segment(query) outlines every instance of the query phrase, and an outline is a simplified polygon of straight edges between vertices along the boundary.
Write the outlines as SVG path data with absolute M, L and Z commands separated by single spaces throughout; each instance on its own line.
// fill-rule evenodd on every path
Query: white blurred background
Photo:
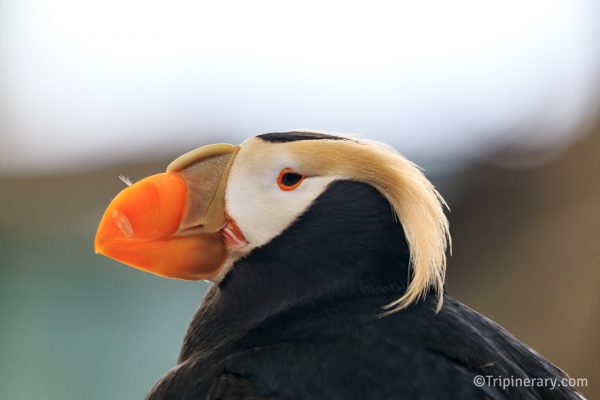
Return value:
M 579 388 L 590 398 L 599 397 L 600 265 L 600 3 L 596 0 L 423 0 L 379 2 L 323 1 L 284 2 L 280 1 L 122 0 L 0 0 L 0 399 L 123 400 L 143 398 L 155 381 L 175 364 L 184 332 L 208 284 L 160 279 L 93 254 L 93 235 L 106 205 L 124 184 L 116 178 L 122 173 L 136 180 L 163 169 L 174 157 L 197 146 L 217 142 L 237 143 L 254 134 L 304 128 L 356 133 L 386 142 L 422 166 L 449 202 L 454 249 L 448 268 L 448 293 L 495 320 L 576 378 L 589 378 L 588 388 Z
M 420 161 L 439 160 L 454 162 L 470 156 L 480 156 L 492 146 L 544 147 L 568 142 L 583 120 L 597 107 L 600 58 L 600 4 L 594 0 L 393 1 L 389 2 L 305 1 L 292 4 L 273 0 L 213 2 L 187 0 L 165 1 L 108 0 L 96 1 L 2 0 L 0 19 L 0 117 L 0 173 L 5 174 L 34 174 L 56 170 L 88 169 L 116 161 L 180 152 L 212 140 L 239 141 L 253 134 L 302 128 L 354 132 L 392 143 L 398 150 Z

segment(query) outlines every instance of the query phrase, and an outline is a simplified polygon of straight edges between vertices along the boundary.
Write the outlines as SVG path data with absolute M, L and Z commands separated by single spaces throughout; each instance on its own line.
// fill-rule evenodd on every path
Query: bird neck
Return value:
M 236 263 L 223 281 L 210 290 L 188 329 L 179 361 L 199 353 L 209 353 L 230 343 L 273 316 L 302 308 L 303 313 L 348 299 L 357 299 L 376 296 L 399 298 L 407 288 L 409 253 L 402 227 L 395 219 L 389 204 L 381 194 L 366 184 L 349 181 L 335 181 L 300 218 L 267 245 L 257 249 Z M 376 315 L 381 310 L 373 310 Z

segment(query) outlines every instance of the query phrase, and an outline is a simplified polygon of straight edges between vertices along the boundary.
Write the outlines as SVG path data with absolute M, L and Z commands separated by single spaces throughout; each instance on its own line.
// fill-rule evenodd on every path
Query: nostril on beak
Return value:
M 185 229 L 179 232 L 178 236 L 187 236 L 197 234 L 205 233 L 203 224 L 199 224 Z

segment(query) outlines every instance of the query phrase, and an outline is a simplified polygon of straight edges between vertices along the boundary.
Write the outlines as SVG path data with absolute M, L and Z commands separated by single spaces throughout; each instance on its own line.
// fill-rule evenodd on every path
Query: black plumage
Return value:
M 390 205 L 376 190 L 366 184 L 348 181 L 337 181 L 330 185 L 305 213 L 279 236 L 238 262 L 223 281 L 211 289 L 189 327 L 177 366 L 155 385 L 148 397 L 153 400 L 224 399 L 578 399 L 577 393 L 567 387 L 478 387 L 473 384 L 475 375 L 491 375 L 499 377 L 564 378 L 563 372 L 525 346 L 501 327 L 448 296 L 444 298 L 444 306 L 437 314 L 435 293 L 401 311 L 382 317 L 382 307 L 400 297 L 407 288 L 409 253 L 401 225 L 393 217 Z
M 263 134 L 256 136 L 265 141 L 269 142 L 284 143 L 305 140 L 349 140 L 344 137 L 321 133 L 317 132 L 305 131 L 291 131 L 289 132 L 276 132 Z

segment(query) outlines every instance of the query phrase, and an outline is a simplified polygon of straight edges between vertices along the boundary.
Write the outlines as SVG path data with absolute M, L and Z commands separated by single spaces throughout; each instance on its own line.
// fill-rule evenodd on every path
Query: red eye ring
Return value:
M 305 178 L 305 176 L 294 172 L 289 168 L 284 168 L 280 173 L 277 179 L 277 183 L 280 189 L 284 191 L 291 191 L 297 188 L 302 182 Z

